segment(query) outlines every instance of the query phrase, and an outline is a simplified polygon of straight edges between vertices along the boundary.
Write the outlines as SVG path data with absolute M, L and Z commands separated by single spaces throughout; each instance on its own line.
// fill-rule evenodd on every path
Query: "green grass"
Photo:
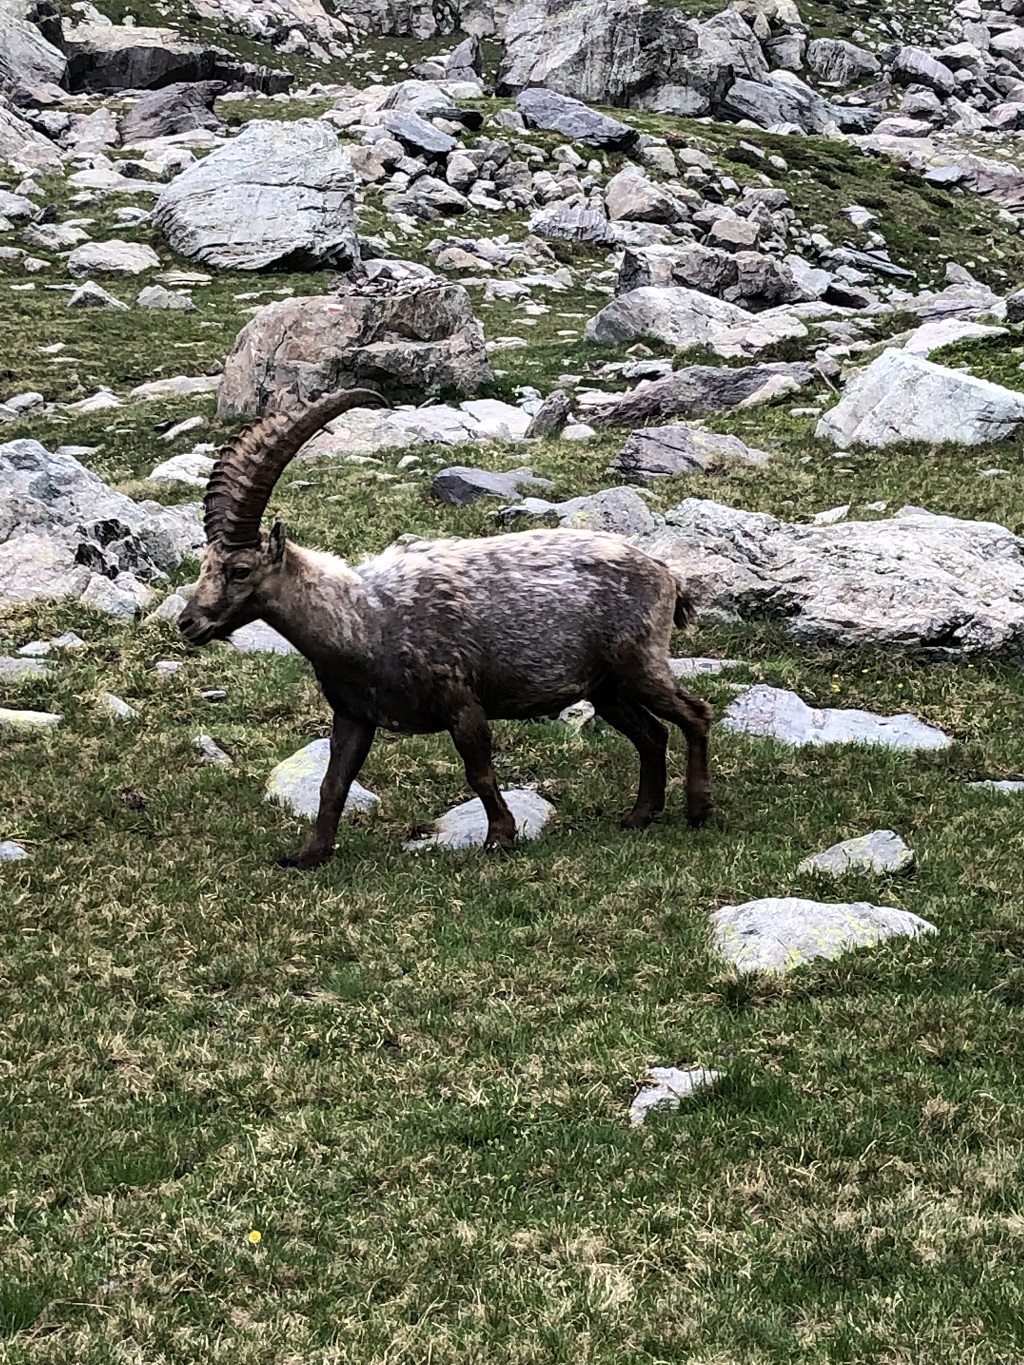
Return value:
M 304 839 L 304 824 L 262 798 L 269 768 L 328 727 L 329 716 L 303 661 L 190 650 L 171 627 L 140 630 L 64 605 L 11 610 L 0 619 L 0 652 L 73 628 L 89 642 L 43 680 L 0 684 L 0 704 L 60 711 L 62 727 L 36 736 L 0 734 L 4 837 L 23 840 L 31 860 L 0 866 L 0 1352 L 4 1365 L 239 1362 L 243 1365 L 611 1365 L 1010 1363 L 1024 1354 L 1020 1277 L 1024 1091 L 1020 1071 L 1024 803 L 967 788 L 964 780 L 1024 775 L 1021 674 L 998 664 L 924 666 L 894 655 L 793 649 L 778 622 L 709 627 L 676 647 L 746 660 L 731 680 L 793 686 L 809 703 L 912 712 L 952 734 L 950 751 L 913 757 L 850 747 L 798 752 L 716 731 L 712 759 L 720 813 L 698 834 L 682 820 L 680 743 L 673 742 L 669 817 L 640 836 L 617 828 L 637 775 L 631 746 L 600 724 L 577 736 L 551 723 L 496 726 L 502 783 L 533 782 L 558 810 L 550 832 L 508 857 L 402 852 L 402 840 L 468 792 L 447 738 L 380 738 L 361 777 L 382 799 L 378 812 L 345 828 L 336 860 L 312 875 L 283 874 L 273 861 Z M 813 438 L 814 420 L 789 415 L 814 392 L 714 423 L 771 452 L 767 466 L 672 481 L 652 491 L 655 508 L 698 495 L 800 521 L 838 502 L 911 504 L 1024 529 L 1024 452 L 1020 440 L 984 448 L 834 453 Z M 10 292 L 20 273 L 0 274 L 0 396 L 32 386 L 61 401 L 174 373 L 200 373 L 223 358 L 250 305 L 285 287 L 317 292 L 327 276 L 216 276 L 192 314 L 68 313 L 57 260 L 29 293 Z M 721 904 L 786 893 L 896 905 L 930 919 L 940 933 L 806 967 L 781 980 L 736 978 L 709 950 L 708 913 Z M 481 535 L 493 531 L 492 508 L 442 509 L 395 454 L 376 467 L 311 465 L 282 480 L 273 501 L 297 541 L 358 558 L 404 533 Z M 81 416 L 64 412 L 3 427 L 3 435 L 98 446 L 90 465 L 139 496 L 154 462 L 218 431 L 209 403 L 172 400 Z M 528 461 L 563 497 L 600 488 L 624 432 L 590 442 L 445 450 L 435 458 L 505 468 Z M 876 827 L 895 828 L 919 854 L 915 874 L 889 883 L 853 877 L 833 886 L 794 870 L 804 855 Z M 727 1074 L 718 1091 L 636 1131 L 625 1120 L 637 1080 L 650 1064 L 702 1064 Z M 595 311 L 599 295 L 550 295 L 529 351 L 496 354 L 507 388 L 589 362 L 581 343 L 557 339 L 558 311 Z M 1014 338 L 950 353 L 954 361 L 1014 383 Z M 155 424 L 199 411 L 207 424 L 168 450 Z M 230 769 L 202 767 L 190 745 L 204 731 L 234 755 Z M 107 689 L 133 703 L 141 719 L 119 725 L 97 703 Z M 733 695 L 724 679 L 696 682 L 719 716 Z M 512 328 L 516 315 L 480 309 L 490 337 Z M 74 364 L 54 366 L 37 348 L 62 339 Z M 967 206 L 956 201 L 943 232 L 968 232 Z M 163 657 L 183 662 L 176 678 L 161 682 L 151 665 Z M 228 690 L 220 706 L 199 697 L 209 685 Z

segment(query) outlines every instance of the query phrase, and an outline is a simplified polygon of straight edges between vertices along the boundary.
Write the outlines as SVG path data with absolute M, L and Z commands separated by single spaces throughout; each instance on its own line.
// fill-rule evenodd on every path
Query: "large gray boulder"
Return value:
M 124 145 L 201 129 L 218 132 L 224 128 L 223 122 L 214 111 L 214 101 L 227 88 L 223 81 L 203 81 L 188 84 L 176 83 L 144 94 L 120 120 L 120 133 Z
M 890 348 L 847 384 L 841 399 L 818 423 L 817 434 L 843 448 L 859 444 L 880 448 L 898 442 L 954 443 L 964 445 L 986 444 L 1013 435 L 1024 422 L 1024 394 L 973 376 L 946 368 L 910 351 Z
M 31 7 L 27 0 L 0 0 L 0 88 L 6 86 L 61 85 L 66 77 L 67 59 L 55 45 L 47 40 L 36 26 L 28 20 L 27 15 Z
M 767 81 L 770 69 L 760 44 L 751 27 L 735 9 L 726 9 L 721 13 L 697 25 L 698 39 L 698 51 L 701 57 L 717 65 L 732 67 L 737 78 L 745 78 L 757 81 Z
M 592 103 L 687 116 L 705 116 L 720 102 L 733 78 L 732 66 L 725 62 L 700 56 L 698 29 L 682 12 L 649 4 L 644 0 L 526 0 L 508 16 L 505 47 L 498 75 L 498 93 L 510 94 L 532 87 L 542 87 Z
M 673 245 L 657 245 L 625 250 L 616 284 L 616 294 L 625 294 L 637 289 L 651 287 L 683 286 L 710 295 L 720 296 L 723 291 L 737 283 L 739 275 L 736 254 L 694 242 Z
M 849 106 L 832 104 L 795 78 L 760 83 L 744 79 L 735 81 L 718 105 L 716 112 L 719 117 L 734 120 L 748 120 L 766 129 L 781 125 L 795 125 L 808 134 L 821 134 L 832 124 L 837 124 L 841 130 L 864 134 L 870 131 L 879 120 L 879 115 L 872 110 Z
M 840 86 L 846 86 L 861 78 L 877 74 L 881 70 L 879 60 L 870 52 L 846 41 L 838 39 L 823 38 L 810 41 L 806 51 L 806 61 L 811 70 L 824 81 Z
M 156 581 L 199 551 L 204 540 L 195 505 L 166 508 L 155 502 L 137 502 L 111 489 L 70 455 L 51 453 L 34 440 L 19 440 L 0 445 L 0 604 L 71 596 L 98 603 L 114 597 L 143 604 L 138 585 Z
M 349 286 L 339 293 L 290 299 L 261 308 L 239 335 L 226 361 L 218 396 L 218 415 L 227 422 L 293 403 L 308 404 L 324 393 L 343 387 L 379 384 L 390 397 L 398 389 L 420 397 L 449 389 L 471 395 L 491 378 L 482 333 L 464 288 L 432 277 L 404 282 L 381 281 Z
M 581 101 L 549 89 L 531 88 L 519 92 L 515 106 L 528 126 L 560 134 L 572 141 L 612 151 L 628 151 L 635 146 L 639 135 L 632 127 L 590 108 Z
M 176 29 L 85 22 L 64 30 L 63 47 L 68 59 L 67 84 L 74 91 L 107 91 L 152 89 L 178 82 L 217 80 L 247 85 L 268 95 L 286 91 L 292 81 L 291 73 L 240 62 L 223 48 L 184 39 Z
M 585 336 L 588 341 L 610 346 L 640 339 L 653 339 L 681 348 L 707 346 L 722 356 L 751 355 L 782 340 L 807 336 L 807 329 L 797 317 L 778 309 L 752 315 L 736 305 L 683 286 L 641 288 L 618 296 L 586 324 Z
M 788 524 L 766 515 L 730 508 L 709 500 L 687 499 L 665 513 L 665 526 L 641 539 L 642 549 L 680 565 L 702 614 L 716 620 L 767 619 L 782 621 L 791 639 L 811 647 L 887 648 L 939 658 L 978 655 L 1024 661 L 1024 541 L 999 525 L 938 516 L 908 507 L 891 518 L 824 525 Z
M 13 162 L 32 168 L 54 170 L 61 168 L 62 160 L 58 147 L 12 109 L 0 97 L 0 163 Z
M 698 365 L 686 367 L 625 394 L 607 396 L 585 411 L 586 420 L 601 427 L 636 427 L 646 422 L 677 417 L 695 417 L 727 412 L 742 406 L 752 406 L 798 390 L 814 382 L 815 370 L 804 362 L 774 362 L 733 368 Z
M 921 48 L 907 44 L 899 50 L 890 68 L 893 81 L 902 85 L 922 85 L 930 89 L 943 98 L 947 98 L 956 92 L 957 85 L 952 71 Z
M 714 944 L 718 954 L 743 974 L 756 971 L 783 973 L 816 959 L 833 959 L 855 947 L 872 947 L 893 937 L 913 937 L 938 931 L 934 925 L 907 911 L 865 903 L 825 904 L 799 898 L 765 898 L 738 905 L 723 906 L 712 914 Z
M 649 484 L 671 477 L 712 470 L 734 461 L 751 465 L 761 464 L 769 458 L 766 453 L 749 447 L 737 437 L 683 424 L 644 428 L 631 433 L 622 449 L 613 459 L 609 470 L 630 482 Z
M 330 125 L 309 118 L 287 123 L 254 120 L 235 138 L 186 170 L 162 191 L 152 217 L 174 249 L 188 258 L 225 269 L 259 270 L 271 267 L 313 269 L 331 266 L 347 269 L 360 260 L 354 211 L 355 175 L 349 158 Z

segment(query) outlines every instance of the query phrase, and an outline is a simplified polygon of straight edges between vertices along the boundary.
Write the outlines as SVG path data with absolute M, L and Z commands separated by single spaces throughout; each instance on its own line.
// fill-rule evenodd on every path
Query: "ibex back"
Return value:
M 539 530 L 471 540 L 420 541 L 394 547 L 354 567 L 331 555 L 302 549 L 288 542 L 279 522 L 265 535 L 259 523 L 283 467 L 318 428 L 348 407 L 381 401 L 375 393 L 350 391 L 325 398 L 294 422 L 279 414 L 248 428 L 222 449 L 206 495 L 207 546 L 198 587 L 179 621 L 186 640 L 201 646 L 259 618 L 276 628 L 310 661 L 334 714 L 329 765 L 321 787 L 319 812 L 309 841 L 281 864 L 304 869 L 331 858 L 343 805 L 379 728 L 418 733 L 449 731 L 488 818 L 487 844 L 512 848 L 516 825 L 494 777 L 489 720 L 551 716 L 579 699 L 589 698 L 598 715 L 629 738 L 640 753 L 640 783 L 636 803 L 622 823 L 631 829 L 646 826 L 665 806 L 667 719 L 681 727 L 687 742 L 687 814 L 692 825 L 704 823 L 712 809 L 707 764 L 710 712 L 705 702 L 679 689 L 668 665 L 671 631 L 689 618 L 689 598 L 669 567 L 612 535 L 566 530 Z

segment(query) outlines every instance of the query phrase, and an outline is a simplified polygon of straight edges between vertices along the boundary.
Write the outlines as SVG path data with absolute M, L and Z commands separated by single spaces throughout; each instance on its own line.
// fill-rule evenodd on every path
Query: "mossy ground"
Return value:
M 67 605 L 14 610 L 0 619 L 0 652 L 74 628 L 89 642 L 42 681 L 0 685 L 0 704 L 63 712 L 57 731 L 0 738 L 6 837 L 23 839 L 32 857 L 0 871 L 0 1357 L 11 1365 L 162 1363 L 611 1365 L 948 1362 L 1008 1365 L 1024 1352 L 1020 1274 L 1024 1129 L 1019 1041 L 1024 990 L 1020 904 L 1024 804 L 965 787 L 965 779 L 1024 775 L 1021 674 L 1000 664 L 923 666 L 891 654 L 795 651 L 778 622 L 707 628 L 676 647 L 745 660 L 735 679 L 795 687 L 809 703 L 912 712 L 953 735 L 950 751 L 915 757 L 849 747 L 797 752 L 715 731 L 714 767 L 720 813 L 705 831 L 690 833 L 681 816 L 679 742 L 674 742 L 669 817 L 639 837 L 617 829 L 636 775 L 632 748 L 601 725 L 575 735 L 553 723 L 496 727 L 501 781 L 537 783 L 559 812 L 549 833 L 509 857 L 402 853 L 401 839 L 467 793 L 448 739 L 381 737 L 362 776 L 382 797 L 380 812 L 345 829 L 337 860 L 315 874 L 287 875 L 273 861 L 305 837 L 301 824 L 261 796 L 270 766 L 328 727 L 328 715 L 302 660 L 190 650 L 170 626 L 142 631 Z M 1 396 L 32 386 L 59 400 L 216 364 L 253 305 L 284 288 L 316 292 L 324 278 L 223 276 L 196 291 L 197 313 L 70 313 L 59 260 L 42 276 L 0 275 Z M 834 455 L 790 409 L 804 395 L 718 423 L 773 454 L 765 467 L 674 481 L 652 491 L 656 508 L 693 494 L 798 520 L 839 502 L 907 504 L 1024 527 L 1022 446 Z M 720 904 L 785 893 L 893 904 L 931 919 L 939 934 L 807 967 L 780 981 L 736 979 L 709 952 L 708 913 Z M 488 534 L 493 509 L 445 510 L 386 453 L 379 468 L 324 464 L 283 479 L 273 501 L 297 541 L 356 557 L 402 534 Z M 136 493 L 156 460 L 218 432 L 209 403 L 176 400 L 11 424 L 2 433 L 99 446 L 89 464 Z M 848 877 L 836 887 L 794 871 L 803 855 L 875 827 L 896 828 L 919 853 L 916 873 L 889 883 Z M 621 433 L 582 445 L 492 446 L 443 454 L 497 469 L 528 461 L 566 496 L 602 487 Z M 702 1063 L 727 1073 L 716 1093 L 638 1131 L 624 1121 L 636 1081 L 648 1065 Z M 546 383 L 581 352 L 557 337 L 557 311 L 594 310 L 586 296 L 551 296 L 529 352 L 497 353 L 512 382 Z M 1010 378 L 1013 339 L 955 357 Z M 198 411 L 208 423 L 168 450 L 155 424 Z M 231 769 L 202 767 L 190 744 L 209 732 L 235 757 Z M 106 689 L 137 706 L 140 720 L 118 725 L 97 704 Z M 695 683 L 720 714 L 732 696 L 725 679 Z M 182 661 L 175 679 L 160 682 L 151 665 L 161 657 Z M 37 349 L 59 340 L 74 363 L 56 366 Z M 490 336 L 516 319 L 482 311 Z M 229 693 L 216 707 L 198 695 L 208 685 Z

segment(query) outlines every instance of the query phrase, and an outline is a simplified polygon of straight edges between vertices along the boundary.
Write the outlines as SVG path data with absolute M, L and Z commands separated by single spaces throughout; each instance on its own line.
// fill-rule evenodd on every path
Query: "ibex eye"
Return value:
M 232 566 L 231 573 L 232 578 L 236 580 L 241 580 L 249 577 L 252 571 L 249 566 L 242 565 Z

